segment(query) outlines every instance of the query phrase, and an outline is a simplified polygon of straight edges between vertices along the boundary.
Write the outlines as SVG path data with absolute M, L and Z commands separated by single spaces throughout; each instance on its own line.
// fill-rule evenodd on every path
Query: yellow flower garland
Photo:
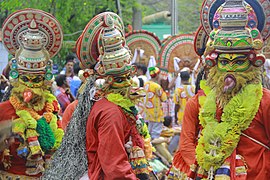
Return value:
M 220 122 L 215 118 L 216 112 L 216 95 L 214 91 L 209 92 L 206 98 L 205 102 L 202 106 L 199 116 L 200 123 L 203 127 L 202 133 L 197 145 L 196 150 L 197 159 L 198 163 L 204 170 L 208 171 L 212 166 L 215 171 L 222 165 L 226 158 L 230 156 L 237 145 L 240 139 L 241 132 L 248 128 L 250 124 L 254 118 L 258 110 L 263 93 L 262 92 L 262 84 L 249 84 L 240 92 L 230 100 L 228 104 L 224 107 Z

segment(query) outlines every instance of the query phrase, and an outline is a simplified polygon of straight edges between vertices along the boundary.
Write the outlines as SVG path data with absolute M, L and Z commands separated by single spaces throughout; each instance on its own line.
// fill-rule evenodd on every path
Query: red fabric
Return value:
M 69 123 L 73 113 L 78 103 L 78 100 L 73 101 L 72 103 L 68 105 L 63 115 L 62 120 L 62 126 L 64 130 L 65 130 L 68 125 L 68 123 Z
M 198 94 L 191 98 L 190 98 L 186 105 L 185 111 L 184 112 L 184 116 L 182 124 L 182 128 L 181 135 L 179 143 L 179 150 L 176 152 L 173 163 L 175 167 L 179 168 L 184 173 L 188 174 L 190 169 L 190 165 L 195 163 L 195 151 L 199 129 L 199 122 L 198 118 L 199 110 L 199 105 L 198 100 L 199 94 Z
M 58 88 L 55 94 L 59 104 L 60 104 L 62 112 L 62 114 L 70 103 L 71 103 L 70 100 L 68 96 L 65 92 L 65 91 L 62 87 L 58 87 Z
M 247 164 L 248 168 L 247 176 L 247 180 L 255 180 L 270 179 L 270 151 L 262 146 L 243 136 L 241 136 L 238 145 L 236 149 L 236 153 L 241 155 L 244 159 Z M 182 159 L 186 164 L 183 165 L 189 165 L 195 162 L 195 144 L 197 136 L 199 122 L 198 117 L 199 109 L 198 94 L 188 101 L 185 112 L 185 116 L 183 120 L 183 126 L 181 134 L 180 143 L 180 151 Z M 249 128 L 244 131 L 244 133 L 270 147 L 270 91 L 266 89 L 263 89 L 263 97 L 261 101 L 259 109 Z M 216 114 L 218 119 L 220 120 L 222 110 L 218 109 Z M 176 158 L 174 164 L 180 163 Z
M 103 98 L 95 103 L 92 108 L 88 119 L 86 131 L 86 146 L 89 166 L 88 167 L 88 174 L 91 180 L 108 179 L 136 179 L 135 175 L 128 160 L 128 156 L 124 147 L 124 145 L 128 140 L 131 127 L 126 118 L 121 108 L 114 104 Z
M 22 175 L 26 175 L 25 173 L 26 169 L 25 165 L 26 161 L 18 156 L 16 151 L 19 145 L 19 142 L 16 142 L 12 144 L 10 148 L 10 154 L 12 155 L 11 162 L 11 168 L 7 170 L 4 170 L 4 168 L 2 163 L 0 160 L 0 170 L 3 170 L 8 172 L 10 173 Z M 13 107 L 9 101 L 5 101 L 5 102 L 0 103 L 0 112 L 1 110 L 0 117 L 0 122 L 6 120 L 11 120 L 17 118 L 18 118 L 15 111 Z M 32 177 L 37 177 L 41 175 L 41 174 L 37 175 Z M 2 153 L 0 153 L 0 157 L 2 157 Z M 41 116 L 44 113 L 40 113 Z

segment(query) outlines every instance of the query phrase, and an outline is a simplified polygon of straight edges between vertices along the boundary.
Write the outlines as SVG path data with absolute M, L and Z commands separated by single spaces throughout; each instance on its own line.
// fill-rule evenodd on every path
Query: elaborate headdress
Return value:
M 242 0 L 227 0 L 223 1 L 209 0 L 205 0 L 203 4 L 201 19 L 202 27 L 197 32 L 195 49 L 201 56 L 203 53 L 206 57 L 206 64 L 211 67 L 216 65 L 216 59 L 219 53 L 243 53 L 248 55 L 248 59 L 252 65 L 257 67 L 262 65 L 265 61 L 264 56 L 260 55 L 257 51 L 263 47 L 263 42 L 269 35 L 269 30 L 270 26 L 269 23 L 265 23 L 266 18 L 270 16 L 270 12 L 265 9 L 269 6 L 269 2 L 262 3 L 258 1 Z M 208 35 L 209 37 L 207 44 L 204 42 Z
M 124 28 L 123 23 L 119 16 L 114 13 L 107 12 L 99 14 L 95 17 L 88 23 L 79 39 L 77 41 L 77 55 L 81 62 L 83 68 L 87 68 L 86 69 L 95 67 L 96 72 L 101 76 L 125 74 L 131 70 L 131 55 L 126 44 L 124 36 Z
M 50 81 L 53 77 L 51 70 L 52 68 L 52 61 L 49 59 L 57 54 L 61 47 L 63 39 L 63 35 L 61 27 L 58 21 L 50 14 L 46 12 L 40 10 L 34 9 L 25 9 L 16 12 L 12 14 L 7 18 L 3 24 L 3 40 L 4 44 L 7 49 L 15 58 L 11 60 L 11 67 L 10 76 L 13 80 L 18 78 L 19 74 L 37 74 L 44 75 L 45 79 L 46 80 Z
M 194 35 L 190 34 L 180 34 L 182 35 L 177 35 L 169 37 L 168 39 L 164 40 L 161 46 L 161 48 L 159 52 L 158 65 L 161 69 L 171 73 L 175 71 L 174 66 L 174 58 L 176 57 L 182 60 L 183 61 L 188 61 L 189 63 L 188 68 L 193 69 L 198 59 L 198 57 L 193 48 L 194 39 Z M 178 67 L 181 69 L 185 66 L 181 66 L 183 67 Z
M 127 44 L 131 51 L 133 55 L 134 55 L 133 59 L 136 58 L 135 56 L 138 56 L 136 49 L 139 47 L 144 51 L 143 56 L 144 54 L 146 59 L 135 63 L 138 63 L 143 64 L 147 66 L 151 57 L 157 59 L 158 59 L 158 54 L 160 49 L 161 43 L 158 37 L 154 34 L 150 32 L 143 30 L 139 30 L 131 32 L 127 34 L 126 35 L 126 40 Z

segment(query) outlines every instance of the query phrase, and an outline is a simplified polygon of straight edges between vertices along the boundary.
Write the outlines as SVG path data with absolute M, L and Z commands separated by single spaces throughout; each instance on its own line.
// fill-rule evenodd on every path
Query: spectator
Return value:
M 159 68 L 155 67 L 150 67 L 149 69 L 151 77 L 151 80 L 145 83 L 144 87 L 146 92 L 145 102 L 145 106 L 146 120 L 149 121 L 149 127 L 148 125 L 150 135 L 152 139 L 159 138 L 162 130 L 163 120 L 163 114 L 162 107 L 161 103 L 167 100 L 167 96 L 161 86 L 157 83 L 159 79 L 160 72 Z
M 78 74 L 81 69 L 79 65 L 79 63 L 75 63 L 73 68 L 74 72 L 74 75 L 71 81 L 70 82 L 70 89 L 73 96 L 75 97 L 77 96 L 77 92 L 80 86 L 82 81 L 81 80 L 78 75 Z
M 66 75 L 68 82 L 70 82 L 74 75 L 73 67 L 76 59 L 77 58 L 73 55 L 71 54 L 67 56 L 66 59 L 65 66 L 61 72 L 59 73 L 62 74 Z
M 181 124 L 183 117 L 185 107 L 187 102 L 189 98 L 193 97 L 195 93 L 195 86 L 190 84 L 190 75 L 188 71 L 181 71 L 180 74 L 182 86 L 180 88 L 176 88 L 175 91 L 174 95 L 175 109 L 175 123 L 177 124 Z
M 57 85 L 57 88 L 55 92 L 55 96 L 56 96 L 61 108 L 62 112 L 63 113 L 68 105 L 75 99 L 72 94 L 71 94 L 69 85 L 66 79 L 66 75 L 63 75 L 61 74 L 57 76 L 55 80 Z

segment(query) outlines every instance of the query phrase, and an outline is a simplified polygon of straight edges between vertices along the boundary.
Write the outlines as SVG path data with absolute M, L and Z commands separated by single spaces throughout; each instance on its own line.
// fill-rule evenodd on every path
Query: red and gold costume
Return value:
M 52 62 L 50 59 L 60 50 L 63 37 L 60 25 L 54 17 L 47 13 L 40 10 L 32 9 L 25 9 L 14 13 L 9 16 L 3 24 L 4 44 L 10 53 L 15 56 L 10 63 L 10 78 L 13 88 L 9 100 L 0 104 L 1 113 L 0 114 L 0 123 L 6 121 L 12 121 L 12 125 L 11 129 L 14 140 L 6 144 L 6 148 L 0 153 L 1 157 L 0 166 L 0 179 L 30 179 L 38 177 L 43 173 L 52 154 L 60 145 L 64 132 L 61 126 L 61 122 L 58 118 L 57 114 L 59 111 L 59 105 L 56 98 L 50 92 L 50 87 L 53 80 L 53 76 L 51 72 L 52 68 Z M 11 138 L 6 140 L 7 143 Z
M 270 155 L 269 151 L 270 147 L 269 109 L 270 105 L 269 101 L 270 91 L 262 87 L 261 68 L 265 60 L 264 56 L 260 54 L 258 50 L 262 48 L 263 42 L 269 35 L 269 25 L 264 24 L 265 18 L 270 16 L 265 5 L 270 3 L 262 4 L 259 2 L 252 3 L 242 0 L 228 0 L 223 3 L 205 0 L 202 9 L 207 9 L 202 16 L 202 21 L 204 33 L 199 29 L 197 37 L 199 40 L 203 34 L 208 34 L 209 38 L 205 48 L 205 42 L 198 40 L 195 46 L 198 49 L 206 49 L 204 53 L 207 67 L 211 68 L 208 76 L 206 82 L 202 81 L 200 87 L 204 90 L 188 101 L 185 111 L 180 141 L 180 147 L 173 160 L 173 166 L 169 174 L 169 179 L 230 179 L 239 180 L 270 179 L 270 174 L 269 159 Z M 209 19 L 213 20 L 212 27 L 212 31 L 209 25 Z M 216 6 L 210 6 L 212 2 Z M 202 47 L 197 47 L 200 43 Z M 208 16 L 208 20 L 204 19 Z M 215 14 L 212 13 L 216 10 Z

